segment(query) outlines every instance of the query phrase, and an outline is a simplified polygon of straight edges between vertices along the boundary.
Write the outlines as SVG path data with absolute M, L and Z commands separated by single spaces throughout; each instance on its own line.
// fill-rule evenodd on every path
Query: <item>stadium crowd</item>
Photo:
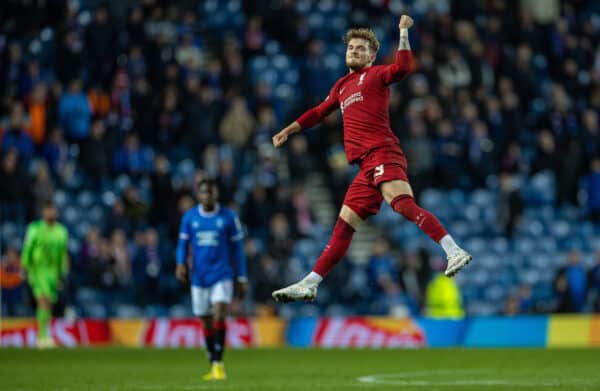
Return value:
M 174 278 L 174 247 L 181 215 L 194 204 L 194 184 L 203 177 L 216 177 L 223 202 L 238 211 L 248 233 L 245 242 L 251 288 L 251 299 L 234 307 L 236 312 L 286 313 L 270 299 L 270 293 L 301 274 L 290 263 L 299 242 L 309 241 L 317 249 L 329 227 L 318 221 L 306 184 L 313 173 L 323 173 L 337 208 L 355 171 L 345 160 L 339 114 L 332 114 L 321 127 L 293 137 L 285 150 L 273 150 L 270 138 L 280 127 L 326 96 L 335 78 L 344 73 L 342 34 L 350 25 L 372 26 L 381 42 L 378 62 L 390 62 L 397 47 L 397 15 L 408 12 L 416 22 L 411 44 L 418 60 L 418 71 L 392 88 L 390 119 L 408 158 L 410 179 L 418 197 L 429 189 L 469 192 L 491 188 L 497 195 L 497 228 L 505 239 L 516 237 L 529 201 L 518 184 L 539 174 L 551 179 L 551 208 L 574 210 L 579 221 L 588 220 L 596 233 L 600 233 L 600 6 L 594 1 L 324 1 L 168 1 L 152 0 L 113 2 L 55 0 L 51 2 L 8 1 L 0 27 L 0 214 L 3 306 L 12 316 L 32 313 L 18 259 L 24 229 L 47 199 L 54 199 L 71 234 L 70 251 L 71 267 L 64 291 L 64 302 L 82 315 L 172 315 L 190 295 Z M 323 293 L 320 311 L 328 313 L 431 313 L 438 286 L 445 295 L 458 287 L 432 283 L 442 260 L 425 248 L 415 249 L 391 238 L 376 239 L 367 265 L 343 261 L 327 281 L 334 293 Z M 514 285 L 498 312 L 510 313 L 600 311 L 600 251 L 594 268 L 580 262 L 580 249 L 574 247 L 548 287 L 552 297 L 539 297 L 529 284 Z M 451 304 L 462 314 L 460 292 Z M 119 310 L 115 303 L 126 304 L 129 311 Z

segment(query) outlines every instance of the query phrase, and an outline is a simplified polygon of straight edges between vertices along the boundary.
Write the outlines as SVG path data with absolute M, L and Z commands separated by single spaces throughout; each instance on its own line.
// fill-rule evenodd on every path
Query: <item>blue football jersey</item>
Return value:
M 192 254 L 192 262 L 190 275 L 192 286 L 208 287 L 224 279 L 232 279 L 235 274 L 230 260 L 233 256 L 237 265 L 237 277 L 246 278 L 246 267 L 242 241 L 244 235 L 240 221 L 236 213 L 225 207 L 218 205 L 213 212 L 205 212 L 200 204 L 186 212 L 182 218 L 177 251 L 177 264 L 186 262 L 189 248 Z

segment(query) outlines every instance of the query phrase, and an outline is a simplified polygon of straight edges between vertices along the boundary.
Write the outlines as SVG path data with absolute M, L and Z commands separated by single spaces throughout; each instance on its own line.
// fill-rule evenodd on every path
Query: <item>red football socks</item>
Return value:
M 412 196 L 408 195 L 401 195 L 394 198 L 391 203 L 392 208 L 398 213 L 415 224 L 433 240 L 437 243 L 447 234 L 446 230 L 435 216 L 428 211 L 418 206 Z
M 343 257 L 346 253 L 352 240 L 353 235 L 355 231 L 353 227 L 341 218 L 339 216 L 338 218 L 330 240 L 318 259 L 313 269 L 313 271 L 323 277 L 327 275 Z

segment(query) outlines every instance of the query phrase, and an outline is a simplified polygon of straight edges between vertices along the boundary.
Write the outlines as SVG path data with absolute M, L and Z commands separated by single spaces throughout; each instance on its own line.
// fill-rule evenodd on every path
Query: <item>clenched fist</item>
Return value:
M 413 26 L 413 20 L 410 16 L 406 15 L 402 15 L 400 19 L 399 26 L 400 29 L 404 28 L 408 28 L 407 29 Z
M 273 145 L 277 148 L 284 144 L 287 140 L 288 136 L 287 132 L 285 130 L 278 133 L 274 136 L 272 137 Z

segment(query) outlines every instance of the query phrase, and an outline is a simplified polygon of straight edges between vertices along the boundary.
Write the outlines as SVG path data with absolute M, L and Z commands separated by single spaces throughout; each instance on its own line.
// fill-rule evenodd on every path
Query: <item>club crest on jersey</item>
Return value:
M 223 222 L 222 219 L 218 218 L 220 219 L 217 219 L 216 224 L 217 228 L 221 228 L 223 226 Z
M 366 75 L 366 73 L 365 73 L 361 74 L 361 75 L 359 79 L 359 81 L 357 85 L 362 85 L 365 77 Z
M 198 228 L 199 224 L 199 222 L 198 221 L 194 221 L 192 222 L 192 226 L 194 229 Z

